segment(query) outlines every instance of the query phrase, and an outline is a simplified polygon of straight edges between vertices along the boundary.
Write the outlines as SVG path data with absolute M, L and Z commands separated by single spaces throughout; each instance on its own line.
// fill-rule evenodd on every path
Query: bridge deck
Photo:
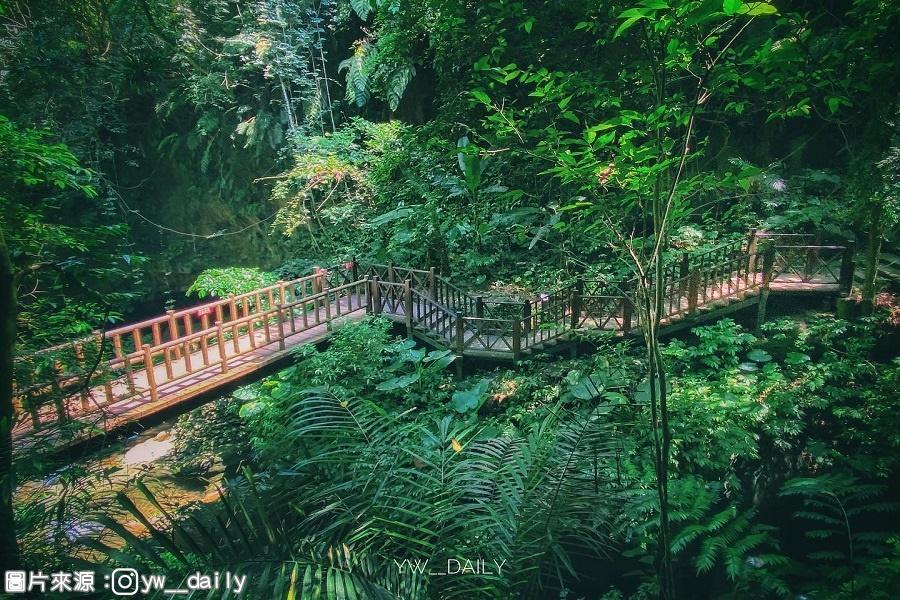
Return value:
M 72 396 L 65 399 L 67 411 L 71 419 L 76 420 L 92 428 L 77 438 L 91 437 L 112 431 L 128 423 L 148 417 L 190 400 L 213 389 L 241 379 L 284 358 L 300 345 L 320 342 L 327 338 L 335 327 L 349 321 L 362 320 L 366 311 L 357 309 L 329 322 L 325 322 L 325 308 L 321 306 L 318 310 L 320 323 L 302 331 L 303 316 L 294 316 L 295 333 L 287 333 L 283 350 L 279 345 L 266 342 L 267 334 L 265 330 L 256 330 L 253 334 L 256 344 L 251 343 L 250 334 L 238 337 L 238 352 L 231 343 L 225 346 L 225 354 L 229 367 L 227 372 L 222 373 L 218 346 L 210 346 L 207 351 L 207 366 L 188 372 L 183 359 L 172 363 L 173 378 L 157 387 L 159 399 L 155 401 L 151 398 L 146 370 L 135 371 L 133 378 L 134 393 L 125 377 L 113 380 L 111 384 L 114 402 L 105 402 L 107 392 L 102 385 L 88 389 L 89 407 L 86 411 L 79 397 Z M 13 431 L 13 438 L 30 446 L 41 439 L 25 416 L 21 415 Z M 42 421 L 50 421 L 56 415 L 53 406 L 43 406 L 41 412 Z M 155 379 L 162 381 L 166 379 L 166 365 L 158 364 L 154 366 Z M 200 365 L 204 363 L 202 350 L 191 351 L 191 363 Z M 276 324 L 268 324 L 268 339 L 275 339 L 277 332 Z M 306 313 L 307 322 L 316 320 L 315 314 Z M 340 302 L 345 309 L 350 302 L 345 297 Z M 336 302 L 329 307 L 336 313 Z
M 574 331 L 605 330 L 627 336 L 639 330 L 638 316 L 626 291 L 607 292 L 603 286 L 571 286 L 551 295 L 516 303 L 494 303 L 488 310 L 481 298 L 467 295 L 427 270 L 373 266 L 362 279 L 354 262 L 343 270 L 321 270 L 314 275 L 176 313 L 109 332 L 115 354 L 110 361 L 114 376 L 87 390 L 69 388 L 62 398 L 31 411 L 20 411 L 13 432 L 17 450 L 42 444 L 59 446 L 94 437 L 155 414 L 247 376 L 283 358 L 300 345 L 322 341 L 344 322 L 360 319 L 369 312 L 380 313 L 407 326 L 409 334 L 460 355 L 515 359 L 570 340 Z M 761 292 L 836 294 L 846 289 L 846 253 L 839 270 L 834 258 L 822 260 L 817 245 L 789 249 L 764 262 L 753 247 L 739 247 L 712 259 L 666 272 L 663 329 L 673 331 L 760 302 Z M 65 413 L 64 421 L 77 423 L 80 428 L 63 443 L 59 428 L 45 427 Z M 210 315 L 215 314 L 215 327 L 210 325 Z

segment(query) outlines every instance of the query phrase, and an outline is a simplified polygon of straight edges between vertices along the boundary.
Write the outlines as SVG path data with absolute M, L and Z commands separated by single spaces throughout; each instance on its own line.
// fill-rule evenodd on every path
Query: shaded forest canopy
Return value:
M 253 532 L 244 542 L 274 566 L 253 584 L 300 592 L 297 580 L 332 591 L 336 584 L 315 571 L 320 565 L 362 596 L 447 597 L 487 591 L 494 597 L 677 598 L 708 587 L 711 597 L 734 597 L 887 598 L 900 578 L 897 530 L 878 526 L 878 514 L 895 514 L 897 453 L 895 292 L 900 142 L 900 5 L 882 0 L 628 0 L 598 1 L 427 0 L 0 0 L 0 301 L 4 306 L 2 437 L 11 431 L 13 358 L 172 308 L 307 275 L 316 267 L 352 261 L 436 268 L 466 289 L 496 300 L 538 297 L 575 278 L 633 280 L 643 341 L 581 340 L 596 351 L 588 357 L 528 362 L 455 380 L 443 370 L 453 361 L 392 338 L 386 321 L 370 318 L 339 333 L 328 349 L 303 349 L 292 367 L 178 422 L 184 440 L 178 467 L 223 459 L 198 439 L 237 430 L 227 501 L 202 513 Z M 776 321 L 753 334 L 727 319 L 675 340 L 659 339 L 663 270 L 680 258 L 744 238 L 749 230 L 810 235 L 816 245 L 856 244 L 857 266 L 852 293 L 839 300 L 841 318 L 818 314 Z M 376 556 L 437 556 L 442 534 L 465 552 L 495 552 L 522 568 L 479 589 L 477 581 L 430 582 L 379 569 Z M 210 549 L 201 534 L 170 518 L 160 546 L 125 537 L 126 553 L 140 564 L 197 565 Z M 4 555 L 50 564 L 75 542 L 58 537 L 56 550 L 39 548 L 28 534 L 2 541 Z M 3 447 L 0 528 L 13 531 L 11 450 Z M 808 540 L 792 512 L 824 525 Z M 18 527 L 48 525 L 22 507 Z M 335 498 L 356 503 L 344 515 L 327 500 Z M 91 558 L 122 559 L 93 544 Z M 372 518 L 363 526 L 346 517 L 354 511 Z M 219 557 L 239 563 L 240 547 Z M 359 491 L 359 472 L 374 484 Z
M 177 300 L 202 269 L 219 266 L 303 267 L 302 259 L 325 262 L 352 254 L 419 265 L 439 264 L 480 281 L 515 278 L 522 262 L 568 269 L 601 263 L 609 233 L 585 234 L 600 207 L 619 205 L 630 226 L 639 202 L 621 197 L 623 165 L 613 169 L 624 129 L 647 133 L 655 124 L 626 121 L 655 103 L 648 58 L 638 29 L 612 38 L 626 4 L 597 7 L 588 2 L 376 3 L 360 13 L 344 2 L 140 2 L 10 4 L 5 13 L 3 113 L 21 127 L 46 127 L 92 171 L 96 202 L 75 201 L 80 220 L 94 215 L 129 226 L 121 255 L 143 259 L 140 295 L 154 311 L 162 300 Z M 892 9 L 879 2 L 835 2 L 783 5 L 780 16 L 760 15 L 729 48 L 729 68 L 718 75 L 691 137 L 698 155 L 686 167 L 694 174 L 712 175 L 692 202 L 690 223 L 711 236 L 717 217 L 742 232 L 767 216 L 844 236 L 863 228 L 864 212 L 840 213 L 873 193 L 878 161 L 887 156 L 896 101 Z M 693 89 L 691 60 L 701 66 L 714 52 L 695 53 L 678 34 L 661 34 L 673 73 L 663 100 L 671 110 L 684 106 Z M 456 160 L 456 141 L 464 135 L 490 158 L 473 194 Z M 771 186 L 778 179 L 788 182 L 783 194 Z

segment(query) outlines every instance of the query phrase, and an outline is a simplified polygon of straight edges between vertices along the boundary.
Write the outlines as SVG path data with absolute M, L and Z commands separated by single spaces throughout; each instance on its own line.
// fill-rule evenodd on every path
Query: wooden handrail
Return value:
M 426 301 L 430 304 L 440 309 L 446 313 L 451 316 L 456 317 L 457 315 L 452 309 L 433 298 L 429 294 L 427 295 L 413 288 L 412 293 L 414 297 L 419 297 Z
M 112 382 L 132 395 L 149 390 L 152 399 L 159 399 L 159 387 L 189 376 L 200 370 L 217 367 L 226 374 L 230 360 L 276 342 L 283 351 L 286 338 L 321 325 L 329 330 L 334 320 L 352 312 L 390 312 L 394 318 L 405 322 L 409 336 L 423 327 L 456 352 L 510 353 L 513 357 L 590 324 L 627 333 L 634 328 L 636 279 L 615 280 L 574 278 L 551 292 L 516 300 L 496 300 L 468 293 L 432 270 L 372 264 L 363 269 L 354 261 L 226 298 L 222 298 L 106 331 L 108 357 L 101 361 L 102 368 L 117 372 Z M 758 288 L 763 294 L 779 272 L 800 271 L 803 283 L 826 272 L 829 286 L 837 279 L 840 290 L 847 292 L 852 284 L 853 245 L 782 244 L 775 235 L 752 231 L 750 236 L 693 254 L 680 252 L 663 265 L 664 318 L 695 312 L 705 303 Z M 27 389 L 16 388 L 16 397 L 66 388 L 66 381 L 77 378 L 73 364 L 84 362 L 85 349 L 98 343 L 97 335 L 45 348 L 19 359 L 49 364 L 54 352 L 73 353 L 54 363 L 47 381 L 29 382 Z M 113 401 L 112 385 L 107 383 L 104 391 L 108 402 Z M 56 411 L 64 416 L 64 406 L 57 401 Z M 757 239 L 768 239 L 777 243 L 756 244 Z M 782 239 L 811 237 L 791 234 Z M 785 253 L 785 257 L 776 262 L 776 253 Z M 145 371 L 146 386 L 138 375 Z
M 777 249 L 807 249 L 830 250 L 847 250 L 849 246 L 845 245 L 775 245 L 774 247 Z

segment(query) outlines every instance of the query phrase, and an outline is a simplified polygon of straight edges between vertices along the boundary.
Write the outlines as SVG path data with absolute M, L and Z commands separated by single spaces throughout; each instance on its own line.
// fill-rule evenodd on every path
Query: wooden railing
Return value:
M 226 373 L 244 356 L 273 343 L 284 349 L 288 338 L 324 324 L 328 330 L 335 319 L 360 311 L 385 314 L 405 324 L 409 335 L 421 334 L 460 355 L 508 356 L 516 359 L 525 353 L 538 351 L 578 330 L 598 329 L 627 335 L 640 326 L 636 279 L 603 281 L 578 278 L 550 292 L 523 299 L 498 301 L 467 293 L 432 270 L 376 264 L 362 266 L 355 260 L 289 281 L 283 281 L 249 292 L 176 311 L 22 357 L 18 360 L 14 394 L 20 411 L 29 414 L 35 428 L 45 420 L 66 421 L 69 401 L 79 397 L 82 411 L 134 396 L 159 401 L 162 388 L 210 368 Z M 849 293 L 853 272 L 853 246 L 812 244 L 813 236 L 751 232 L 751 236 L 704 251 L 670 256 L 663 266 L 663 318 L 670 322 L 720 300 L 735 299 L 777 283 L 783 289 L 821 289 L 822 284 Z
M 282 304 L 277 302 L 270 308 L 265 308 L 251 315 L 226 322 L 216 321 L 215 325 L 180 339 L 153 346 L 143 345 L 142 367 L 148 375 L 148 387 L 152 401 L 158 401 L 158 387 L 188 377 L 198 371 L 217 365 L 223 374 L 228 372 L 230 362 L 263 346 L 277 343 L 282 351 L 286 346 L 285 340 L 291 336 L 322 324 L 329 325 L 336 319 L 367 308 L 366 297 L 367 290 L 365 281 L 358 281 L 296 297 Z M 172 351 L 178 347 L 200 347 L 200 364 L 193 363 L 191 352 L 182 351 L 179 366 L 172 357 Z M 150 364 L 156 366 L 162 364 L 164 368 L 162 377 L 157 368 L 147 369 Z
M 231 296 L 178 311 L 170 310 L 161 316 L 98 333 L 94 336 L 17 358 L 14 400 L 20 413 L 27 413 L 36 429 L 47 419 L 60 422 L 68 419 L 68 402 L 73 395 L 80 396 L 81 410 L 88 410 L 92 403 L 99 408 L 131 396 L 143 396 L 158 401 L 160 386 L 188 377 L 202 370 L 216 366 L 224 373 L 229 370 L 229 362 L 260 347 L 277 343 L 283 347 L 285 338 L 366 308 L 366 281 L 350 281 L 350 268 L 342 265 L 289 281 L 283 281 L 243 294 Z M 55 414 L 48 414 L 41 406 L 53 404 Z M 349 281 L 333 288 L 330 282 Z M 96 389 L 102 389 L 102 397 L 95 398 Z
M 427 333 L 459 354 L 506 354 L 515 357 L 569 335 L 575 330 L 600 329 L 628 334 L 641 324 L 636 306 L 636 280 L 608 281 L 576 279 L 554 291 L 519 300 L 495 300 L 467 293 L 435 272 L 392 265 L 371 265 L 362 271 L 369 277 L 370 294 L 376 304 L 375 311 L 393 315 L 397 320 L 406 322 L 410 332 Z M 765 287 L 776 279 L 785 286 L 813 282 L 817 284 L 840 284 L 842 290 L 848 290 L 848 273 L 852 273 L 852 247 L 799 244 L 813 240 L 813 236 L 751 232 L 748 237 L 728 242 L 701 252 L 683 253 L 667 261 L 663 268 L 663 318 L 668 321 L 693 314 L 700 308 L 720 300 L 736 298 Z

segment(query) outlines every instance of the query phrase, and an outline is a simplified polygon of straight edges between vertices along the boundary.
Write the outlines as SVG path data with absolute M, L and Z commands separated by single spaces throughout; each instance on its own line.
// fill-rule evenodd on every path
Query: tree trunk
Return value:
M 867 239 L 867 261 L 865 277 L 862 288 L 862 301 L 860 306 L 861 314 L 866 315 L 872 314 L 875 296 L 877 291 L 876 282 L 883 235 L 883 208 L 880 202 L 874 201 L 870 204 L 869 229 Z
M 12 457 L 12 429 L 14 422 L 13 393 L 13 377 L 16 307 L 15 291 L 12 266 L 5 240 L 0 230 L 0 308 L 2 323 L 0 327 L 0 384 L 3 388 L 0 394 L 0 570 L 4 571 L 18 568 L 20 561 L 13 507 L 13 494 L 15 487 L 15 476 Z
M 676 596 L 671 550 L 668 491 L 668 476 L 671 436 L 668 418 L 667 380 L 665 366 L 659 345 L 659 331 L 664 304 L 664 272 L 661 255 L 654 259 L 653 270 L 654 274 L 647 291 L 649 297 L 648 316 L 644 330 L 645 341 L 648 354 L 648 379 L 650 395 L 654 448 L 654 461 L 659 509 L 660 524 L 658 537 L 659 549 L 657 560 L 658 576 L 660 584 L 660 598 L 664 600 L 673 600 Z M 660 221 L 654 218 L 654 228 L 656 235 L 665 235 L 659 226 Z

